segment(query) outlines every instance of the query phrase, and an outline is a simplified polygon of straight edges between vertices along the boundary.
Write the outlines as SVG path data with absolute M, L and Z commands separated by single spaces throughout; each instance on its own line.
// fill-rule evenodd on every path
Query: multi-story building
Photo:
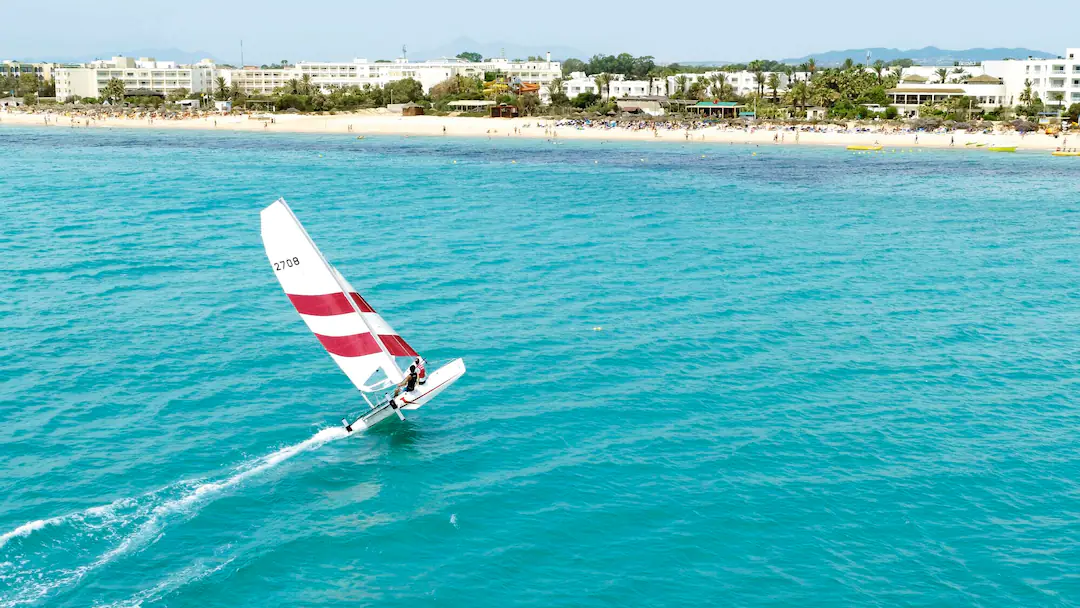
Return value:
M 1037 59 L 986 61 L 981 66 L 986 74 L 1001 78 L 1005 85 L 1006 105 L 1019 105 L 1020 97 L 1029 82 L 1032 90 L 1048 106 L 1062 108 L 1080 102 L 1080 48 L 1067 48 L 1064 56 L 1054 59 Z
M 4 60 L 0 62 L 0 76 L 11 76 L 17 78 L 24 74 L 33 74 L 41 80 L 48 80 L 52 79 L 52 72 L 54 65 L 50 63 L 39 63 L 23 62 L 8 60 Z
M 217 69 L 211 60 L 205 60 L 195 65 L 179 65 L 175 62 L 157 61 L 152 58 L 141 58 L 115 57 L 110 60 L 99 60 L 83 66 L 73 67 L 61 67 L 54 70 L 57 99 L 64 100 L 74 97 L 100 97 L 110 80 L 117 79 L 123 82 L 126 90 L 142 89 L 165 95 L 183 89 L 191 93 L 212 92 Z
M 236 86 L 247 94 L 268 94 L 294 80 L 301 80 L 307 77 L 313 85 L 325 91 L 335 86 L 384 86 L 394 81 L 410 78 L 419 81 L 426 93 L 437 84 L 455 76 L 483 78 L 488 72 L 498 72 L 511 80 L 540 85 L 542 97 L 547 97 L 547 87 L 554 78 L 561 76 L 561 63 L 550 61 L 550 54 L 546 60 L 520 62 L 498 58 L 475 63 L 456 58 L 446 58 L 413 63 L 402 58 L 392 62 L 371 62 L 365 59 L 356 59 L 351 62 L 300 62 L 292 66 L 272 69 L 249 67 L 236 70 L 221 70 L 230 86 Z

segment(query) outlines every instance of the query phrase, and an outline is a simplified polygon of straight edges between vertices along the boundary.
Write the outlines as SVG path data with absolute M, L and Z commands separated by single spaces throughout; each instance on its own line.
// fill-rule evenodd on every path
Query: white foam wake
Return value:
M 25 572 L 7 576 L 0 567 L 0 579 L 17 579 L 27 583 L 8 597 L 0 595 L 0 607 L 14 606 L 37 601 L 53 590 L 59 588 L 70 588 L 91 572 L 132 551 L 151 544 L 159 537 L 168 517 L 178 514 L 192 516 L 222 492 L 271 469 L 298 454 L 315 449 L 329 442 L 349 436 L 343 427 L 333 427 L 322 430 L 303 442 L 282 448 L 270 454 L 245 463 L 237 467 L 229 477 L 216 481 L 208 481 L 189 485 L 179 497 L 163 500 L 168 488 L 145 495 L 139 499 L 124 498 L 109 504 L 89 508 L 79 512 L 26 523 L 0 536 L 0 549 L 13 539 L 28 537 L 35 532 L 49 526 L 84 524 L 82 529 L 76 529 L 78 533 L 106 528 L 111 532 L 119 531 L 120 542 L 91 562 L 73 569 L 59 572 Z M 123 529 L 136 524 L 135 530 L 124 533 Z M 149 498 L 151 505 L 142 505 Z M 135 512 L 125 513 L 131 507 Z

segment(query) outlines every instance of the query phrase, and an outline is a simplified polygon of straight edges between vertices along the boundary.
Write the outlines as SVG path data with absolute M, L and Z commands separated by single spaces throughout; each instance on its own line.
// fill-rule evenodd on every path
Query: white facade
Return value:
M 426 93 L 434 86 L 454 76 L 483 78 L 486 72 L 499 72 L 512 80 L 519 79 L 523 83 L 537 84 L 541 86 L 541 96 L 547 97 L 547 86 L 554 78 L 562 76 L 560 62 L 544 61 L 515 62 L 500 58 L 479 62 L 470 62 L 455 57 L 421 62 L 410 62 L 402 59 L 392 62 L 370 62 L 365 59 L 356 59 L 351 62 L 300 62 L 295 65 L 276 69 L 262 69 L 249 67 L 239 70 L 221 70 L 230 86 L 236 85 L 247 94 L 269 94 L 292 80 L 302 80 L 306 75 L 313 84 L 325 92 L 336 86 L 384 86 L 394 81 L 411 78 L 420 82 Z
M 79 67 L 59 67 L 54 70 L 57 98 L 63 100 L 73 97 L 100 97 L 108 82 L 114 78 L 123 81 L 126 90 L 146 89 L 167 95 L 179 89 L 185 89 L 192 93 L 208 92 L 212 89 L 216 66 L 208 60 L 192 65 L 179 65 L 174 62 L 160 62 L 150 58 L 139 58 L 115 57 L 111 60 L 101 60 Z
M 569 78 L 565 79 L 563 83 L 563 90 L 565 95 L 571 99 L 580 94 L 587 93 L 599 94 L 599 89 L 594 77 L 587 76 L 584 72 L 572 72 Z
M 1046 105 L 1067 107 L 1074 103 L 1080 103 L 1080 48 L 1068 48 L 1063 58 L 1053 59 L 1037 59 L 986 61 L 982 66 L 986 74 L 1002 78 L 1006 88 L 1007 105 L 1018 105 L 1020 96 L 1024 89 L 1026 81 L 1030 81 L 1033 90 Z

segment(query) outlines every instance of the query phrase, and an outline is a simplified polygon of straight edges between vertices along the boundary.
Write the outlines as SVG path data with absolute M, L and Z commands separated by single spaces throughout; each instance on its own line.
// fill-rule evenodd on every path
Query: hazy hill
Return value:
M 871 61 L 879 60 L 888 61 L 905 58 L 913 60 L 916 64 L 927 65 L 949 65 L 957 61 L 980 61 L 1013 58 L 1022 59 L 1030 56 L 1036 58 L 1053 58 L 1058 55 L 1037 50 L 1022 48 L 976 48 L 960 50 L 952 50 L 930 46 L 919 49 L 904 50 L 892 48 L 851 49 L 818 53 L 801 57 L 781 59 L 783 63 L 794 64 L 803 63 L 813 56 L 818 66 L 832 66 L 839 65 L 849 58 L 858 63 L 865 62 L 867 50 L 871 53 Z

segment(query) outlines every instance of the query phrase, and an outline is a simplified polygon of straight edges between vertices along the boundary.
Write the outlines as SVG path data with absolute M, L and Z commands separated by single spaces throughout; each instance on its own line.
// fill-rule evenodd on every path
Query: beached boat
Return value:
M 395 414 L 404 421 L 402 410 L 417 410 L 465 374 L 463 359 L 455 359 L 429 375 L 424 373 L 423 358 L 390 326 L 325 258 L 284 200 L 280 199 L 261 211 L 261 234 L 267 256 L 284 291 L 308 327 L 363 396 L 369 410 L 350 423 L 348 417 L 342 420 L 347 431 L 367 428 Z M 394 389 L 404 383 L 404 392 L 383 395 L 372 400 L 369 395 Z M 416 365 L 416 372 L 405 373 L 399 360 L 405 361 L 405 368 Z
M 849 145 L 846 150 L 857 151 L 879 151 L 883 149 L 883 145 Z
M 987 148 L 988 151 L 993 152 L 1015 152 L 1017 147 L 1015 146 L 992 146 Z

